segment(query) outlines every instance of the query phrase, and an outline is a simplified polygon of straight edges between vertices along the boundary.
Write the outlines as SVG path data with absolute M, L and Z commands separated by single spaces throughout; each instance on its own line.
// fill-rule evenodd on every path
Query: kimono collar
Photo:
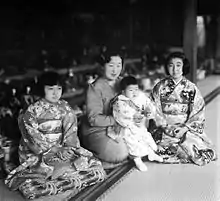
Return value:
M 59 100 L 56 102 L 51 102 L 45 99 L 46 98 L 41 98 L 42 102 L 53 105 L 58 105 L 62 102 Z
M 131 100 L 129 98 L 121 94 L 118 96 L 119 101 L 120 100 L 126 100 L 124 101 L 129 100 Z
M 170 75 L 169 79 L 172 80 L 175 85 L 178 85 L 184 78 L 183 76 L 177 83 Z

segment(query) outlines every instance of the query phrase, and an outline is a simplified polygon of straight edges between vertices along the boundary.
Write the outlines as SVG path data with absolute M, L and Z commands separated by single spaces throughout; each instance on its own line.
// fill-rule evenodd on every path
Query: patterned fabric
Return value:
M 116 132 L 109 132 L 108 135 L 113 138 L 117 140 L 117 135 L 123 137 L 128 147 L 129 153 L 130 155 L 140 157 L 145 156 L 152 152 L 157 150 L 157 146 L 153 139 L 151 135 L 147 130 L 144 121 L 146 120 L 145 119 L 142 114 L 142 118 L 144 119 L 140 119 L 141 123 L 141 126 L 137 126 L 134 121 L 134 116 L 138 113 L 140 114 L 142 111 L 142 107 L 140 108 L 133 102 L 129 99 L 123 95 L 119 95 L 115 100 L 113 104 L 113 115 L 115 119 L 118 123 L 119 124 Z M 115 133 L 117 134 L 115 137 Z
M 215 159 L 216 157 L 215 153 L 212 147 L 212 144 L 206 135 L 204 131 L 205 119 L 205 105 L 204 100 L 195 84 L 184 78 L 177 84 L 169 77 L 167 77 L 159 82 L 153 89 L 152 94 L 152 98 L 156 104 L 157 110 L 155 118 L 156 124 L 156 129 L 154 129 L 154 133 L 157 139 L 160 132 L 161 137 L 158 143 L 162 150 L 160 154 L 164 156 L 165 162 L 170 163 L 190 163 L 192 162 L 198 165 L 204 165 Z M 187 127 L 188 131 L 181 136 L 179 136 L 173 131 L 177 128 Z
M 101 162 L 94 158 L 92 153 L 81 147 L 77 135 L 77 118 L 73 111 L 66 101 L 62 100 L 54 104 L 50 103 L 43 99 L 31 105 L 30 105 L 25 113 L 19 116 L 19 126 L 22 133 L 22 137 L 19 148 L 19 152 L 20 166 L 11 171 L 5 181 L 6 185 L 12 190 L 19 190 L 27 199 L 34 199 L 42 196 L 53 195 L 64 192 L 67 190 L 79 190 L 87 186 L 103 181 L 105 177 L 105 173 L 102 167 Z

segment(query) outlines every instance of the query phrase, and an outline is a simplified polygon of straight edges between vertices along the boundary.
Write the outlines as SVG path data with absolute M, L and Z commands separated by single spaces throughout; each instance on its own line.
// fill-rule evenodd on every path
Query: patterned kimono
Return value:
M 143 108 L 138 107 L 137 105 L 128 98 L 123 95 L 118 95 L 113 102 L 113 115 L 115 119 L 118 124 L 118 126 L 116 126 L 116 132 L 115 132 L 114 131 L 112 136 L 111 133 L 108 133 L 109 136 L 113 138 L 117 139 L 117 135 L 116 137 L 115 134 L 122 136 L 125 141 L 127 145 L 128 149 L 130 155 L 136 157 L 142 157 L 147 155 L 157 150 L 157 146 L 153 139 L 151 135 L 148 131 L 145 125 L 145 117 L 141 120 L 142 122 L 140 127 L 136 125 L 133 119 L 134 115 L 138 113 L 141 113 L 145 106 L 143 104 Z M 147 97 L 145 97 L 146 101 Z M 147 104 L 147 102 L 144 103 Z
M 42 196 L 53 195 L 64 192 L 68 190 L 78 191 L 87 186 L 103 181 L 105 177 L 105 173 L 102 167 L 101 162 L 94 158 L 92 153 L 81 147 L 77 135 L 77 118 L 73 111 L 66 101 L 61 100 L 56 103 L 49 103 L 44 99 L 42 99 L 29 106 L 26 112 L 19 116 L 19 125 L 22 135 L 19 151 L 20 166 L 11 171 L 5 181 L 5 184 L 12 190 L 19 190 L 27 199 L 34 199 Z
M 213 149 L 210 141 L 207 137 L 204 131 L 205 115 L 204 116 L 205 105 L 204 100 L 195 84 L 184 78 L 178 83 L 174 82 L 171 77 L 167 77 L 159 82 L 153 89 L 152 94 L 152 98 L 155 103 L 157 108 L 157 112 L 155 118 L 156 124 L 156 128 L 152 134 L 153 137 L 160 135 L 160 139 L 158 141 L 162 151 L 159 153 L 164 157 L 164 161 L 168 163 L 194 163 L 198 165 L 204 165 L 217 158 Z M 176 128 L 180 128 L 186 126 L 189 130 L 182 136 L 178 136 L 174 131 Z

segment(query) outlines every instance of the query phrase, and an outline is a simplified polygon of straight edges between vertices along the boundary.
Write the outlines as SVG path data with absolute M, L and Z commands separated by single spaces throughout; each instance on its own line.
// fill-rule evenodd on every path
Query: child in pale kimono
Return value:
M 145 94 L 139 90 L 138 84 L 136 78 L 132 77 L 133 76 L 129 76 L 122 79 L 121 84 L 121 94 L 114 99 L 112 103 L 113 111 L 113 115 L 115 119 L 118 124 L 117 131 L 118 131 L 117 135 L 122 135 L 127 145 L 130 156 L 134 159 L 135 164 L 140 171 L 147 171 L 147 167 L 141 159 L 144 156 L 148 156 L 149 161 L 156 161 L 161 162 L 163 161 L 162 157 L 158 156 L 155 152 L 157 151 L 157 146 L 151 135 L 148 131 L 145 124 L 146 118 L 150 118 L 153 114 L 155 109 L 149 98 Z M 111 136 L 111 133 L 109 133 L 109 136 L 117 140 L 117 136 Z

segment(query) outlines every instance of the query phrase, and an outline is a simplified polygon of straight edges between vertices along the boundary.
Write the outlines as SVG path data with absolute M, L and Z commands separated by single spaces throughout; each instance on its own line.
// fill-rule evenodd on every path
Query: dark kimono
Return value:
M 43 99 L 31 105 L 30 105 L 25 113 L 19 117 L 19 125 L 22 135 L 22 137 L 19 148 L 19 153 L 20 165 L 9 174 L 5 181 L 6 185 L 12 190 L 19 190 L 27 199 L 34 199 L 42 196 L 53 195 L 64 192 L 71 189 L 78 191 L 87 186 L 103 181 L 105 177 L 105 173 L 102 167 L 101 162 L 94 158 L 92 153 L 81 147 L 77 135 L 77 119 L 75 114 L 67 102 L 62 100 L 52 104 Z
M 212 144 L 206 135 L 204 131 L 205 119 L 205 105 L 204 100 L 195 84 L 184 78 L 178 83 L 176 83 L 169 77 L 160 81 L 153 89 L 152 94 L 152 98 L 156 104 L 157 110 L 157 114 L 155 118 L 156 125 L 156 129 L 152 129 L 152 134 L 157 142 L 161 149 L 160 155 L 164 156 L 164 162 L 171 163 L 194 163 L 198 165 L 204 165 L 217 158 L 212 147 Z M 176 135 L 174 131 L 176 128 L 180 128 L 185 126 L 188 128 L 188 131 L 181 136 Z
M 110 86 L 105 78 L 98 78 L 96 81 L 89 85 L 87 92 L 86 105 L 86 118 L 83 122 L 82 131 L 82 139 L 84 147 L 93 152 L 98 158 L 104 162 L 108 163 L 108 166 L 114 167 L 126 161 L 128 154 L 127 146 L 122 138 L 119 138 L 117 142 L 108 136 L 108 132 L 114 132 L 114 127 L 115 129 L 116 122 L 112 114 L 111 105 L 111 101 L 119 92 L 117 83 L 115 87 Z M 107 166 L 104 167 L 107 168 Z

